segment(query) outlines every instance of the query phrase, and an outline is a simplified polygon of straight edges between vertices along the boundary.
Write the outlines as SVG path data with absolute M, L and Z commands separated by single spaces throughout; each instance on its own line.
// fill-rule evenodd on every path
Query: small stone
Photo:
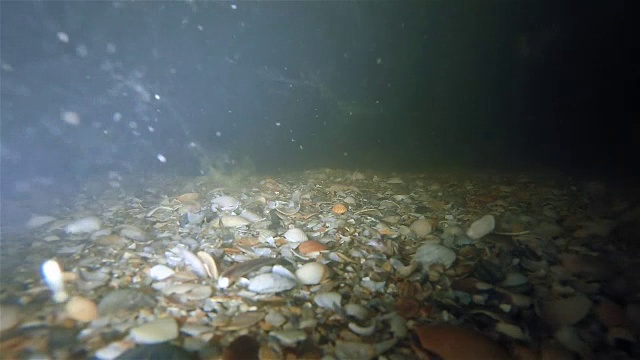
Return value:
M 588 314 L 592 307 L 592 302 L 585 295 L 577 295 L 569 298 L 552 301 L 544 305 L 539 316 L 549 324 L 557 328 L 567 325 L 571 325 L 576 323 L 584 318 Z
M 147 234 L 141 229 L 135 226 L 129 225 L 124 225 L 120 230 L 120 235 L 126 238 L 139 242 L 143 242 L 147 240 Z
M 107 294 L 99 301 L 98 310 L 100 316 L 105 316 L 131 313 L 143 308 L 151 308 L 155 306 L 156 302 L 154 298 L 135 289 L 117 289 Z
M 269 335 L 274 337 L 279 340 L 281 344 L 288 347 L 294 347 L 297 343 L 305 340 L 307 336 L 306 332 L 299 330 L 284 330 L 282 331 L 270 331 Z
M 334 292 L 327 292 L 325 293 L 321 293 L 316 295 L 314 299 L 315 303 L 322 308 L 331 310 L 335 310 L 341 308 L 341 303 L 342 297 L 340 293 Z
M 96 304 L 91 300 L 83 297 L 77 296 L 73 296 L 67 303 L 65 307 L 65 311 L 69 317 L 77 321 L 86 322 L 94 320 L 98 317 L 98 310 Z
M 13 305 L 0 304 L 0 333 L 12 328 L 16 326 L 20 321 L 21 316 L 20 315 L 20 307 Z
M 174 318 L 162 318 L 150 322 L 130 330 L 130 335 L 133 341 L 139 344 L 156 344 L 172 340 L 178 337 L 178 325 Z

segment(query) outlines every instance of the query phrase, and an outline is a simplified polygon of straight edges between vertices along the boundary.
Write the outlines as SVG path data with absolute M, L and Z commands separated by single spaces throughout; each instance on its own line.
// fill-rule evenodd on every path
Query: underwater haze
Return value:
M 633 47 L 623 1 L 584 3 L 577 7 L 570 2 L 492 1 L 320 2 L 252 2 L 184 1 L 139 2 L 14 1 L 1 3 L 1 191 L 3 228 L 63 203 L 93 178 L 142 188 L 150 174 L 201 175 L 230 172 L 270 174 L 317 168 L 414 172 L 455 169 L 575 174 L 627 181 L 636 173 L 638 146 L 637 104 L 633 101 L 638 72 L 628 55 Z

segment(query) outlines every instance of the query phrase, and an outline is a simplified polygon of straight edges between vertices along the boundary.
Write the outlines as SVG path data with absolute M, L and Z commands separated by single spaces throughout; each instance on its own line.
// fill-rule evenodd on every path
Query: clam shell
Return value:
M 302 284 L 307 285 L 315 285 L 320 283 L 320 282 L 328 277 L 329 271 L 327 266 L 321 263 L 315 262 L 311 262 L 303 265 L 296 270 L 296 275 Z
M 209 277 L 213 279 L 218 279 L 219 275 L 219 272 L 215 261 L 212 256 L 207 253 L 203 251 L 199 251 L 197 254 L 198 257 L 201 261 L 204 266 L 206 272 Z
M 271 273 L 264 273 L 266 274 L 261 274 L 253 278 L 249 281 L 248 290 L 257 293 L 275 293 L 285 291 L 292 289 L 296 286 L 296 282 L 289 278 Z
M 219 218 L 219 223 L 221 227 L 238 227 L 250 225 L 251 223 L 250 221 L 242 217 L 234 215 L 229 215 L 227 216 L 223 216 Z
M 220 197 L 213 198 L 211 202 L 212 202 L 212 211 L 216 212 L 219 211 L 226 211 L 230 212 L 235 210 L 240 206 L 240 201 L 233 197 L 229 196 L 218 196 Z
M 293 242 L 303 242 L 307 240 L 308 240 L 308 238 L 304 231 L 298 228 L 292 228 L 287 231 L 283 235 L 288 241 Z
M 312 254 L 313 253 L 318 253 L 318 252 L 327 250 L 327 247 L 323 244 L 312 240 L 308 240 L 303 242 L 298 246 L 298 250 L 304 255 Z

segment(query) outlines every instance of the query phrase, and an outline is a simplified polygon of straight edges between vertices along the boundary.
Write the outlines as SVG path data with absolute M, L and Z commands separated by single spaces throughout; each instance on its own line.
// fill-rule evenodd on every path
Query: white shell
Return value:
M 149 275 L 153 280 L 158 281 L 163 280 L 173 275 L 175 272 L 174 270 L 164 265 L 155 265 L 150 269 L 149 274 Z
M 198 257 L 201 261 L 204 266 L 207 275 L 211 278 L 215 280 L 217 280 L 219 276 L 219 274 L 217 266 L 212 256 L 207 253 L 203 251 L 199 251 L 197 254 Z
M 369 336 L 373 334 L 375 330 L 376 325 L 374 320 L 369 326 L 365 327 L 360 326 L 355 323 L 351 322 L 349 322 L 348 326 L 350 330 L 357 334 L 361 336 Z
M 234 215 L 230 215 L 228 216 L 223 216 L 219 218 L 219 223 L 221 227 L 238 227 L 250 225 L 251 223 L 250 221 L 242 217 Z
M 292 228 L 287 231 L 283 235 L 288 241 L 293 242 L 303 242 L 307 240 L 308 240 L 308 236 L 305 234 L 303 230 L 296 228 Z
M 325 265 L 321 263 L 317 262 L 311 262 L 303 265 L 296 270 L 296 275 L 302 284 L 309 285 L 314 285 L 318 284 L 325 278 L 327 269 Z
M 260 221 L 264 219 L 264 216 L 262 216 L 253 212 L 247 210 L 243 210 L 240 214 L 239 216 L 244 218 L 253 223 Z
M 472 223 L 467 231 L 467 236 L 474 240 L 481 238 L 493 231 L 495 227 L 495 218 L 491 215 L 486 215 Z
M 240 201 L 233 197 L 229 196 L 220 196 L 212 199 L 212 211 L 216 212 L 219 211 L 233 211 L 237 209 L 240 205 Z
M 316 295 L 314 299 L 315 303 L 322 308 L 333 310 L 341 308 L 341 303 L 342 297 L 340 293 L 334 292 L 327 292 L 325 293 L 321 293 Z
M 278 275 L 271 273 L 264 273 L 266 274 L 261 274 L 253 278 L 249 281 L 248 290 L 257 293 L 275 293 L 292 289 L 296 286 L 296 282 L 291 279 Z

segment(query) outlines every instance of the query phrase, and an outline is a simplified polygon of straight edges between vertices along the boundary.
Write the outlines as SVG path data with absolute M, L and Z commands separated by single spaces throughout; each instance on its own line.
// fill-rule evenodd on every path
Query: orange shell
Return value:
M 343 214 L 347 211 L 347 207 L 345 205 L 341 204 L 335 204 L 332 208 L 333 213 L 334 213 L 338 215 Z
M 299 244 L 298 250 L 303 254 L 307 254 L 327 250 L 326 246 L 318 242 L 312 240 L 308 240 L 303 242 Z

